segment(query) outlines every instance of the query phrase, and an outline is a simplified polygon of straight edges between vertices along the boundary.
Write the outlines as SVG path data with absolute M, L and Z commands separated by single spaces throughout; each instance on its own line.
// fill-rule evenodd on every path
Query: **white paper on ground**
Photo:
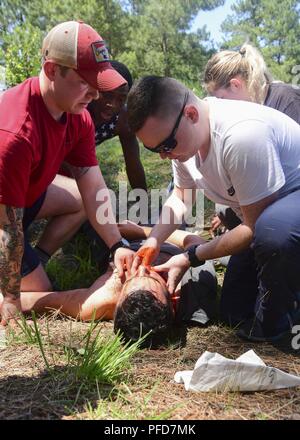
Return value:
M 228 359 L 217 353 L 212 353 L 207 351 L 200 356 L 196 363 L 193 371 L 180 371 L 175 374 L 174 379 L 176 383 L 184 383 L 186 391 L 203 391 L 201 392 L 216 391 L 228 392 L 237 391 L 254 391 L 269 390 L 300 386 L 300 377 L 286 373 L 276 368 L 267 366 L 253 350 L 250 350 L 245 353 L 235 360 Z

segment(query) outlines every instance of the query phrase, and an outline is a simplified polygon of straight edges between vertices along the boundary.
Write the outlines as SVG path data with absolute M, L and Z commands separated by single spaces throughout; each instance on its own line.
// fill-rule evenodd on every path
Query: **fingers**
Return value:
M 125 275 L 125 270 L 129 273 L 129 276 L 132 271 L 132 267 L 133 261 L 135 254 L 133 251 L 123 248 L 120 248 L 116 250 L 116 251 L 114 259 L 114 263 L 117 270 L 118 270 L 119 276 L 123 280 Z
M 134 274 L 137 272 L 139 266 L 141 265 L 142 261 L 142 257 L 137 254 L 136 254 L 131 267 L 131 273 Z
M 171 296 L 172 295 L 175 293 L 175 287 L 176 287 L 174 282 L 173 280 L 168 278 L 167 285 L 168 290 Z
M 169 272 L 170 268 L 169 266 L 165 264 L 160 264 L 162 265 L 159 265 L 152 267 L 153 270 L 157 272 Z
M 121 278 L 125 277 L 124 276 L 125 271 L 124 273 L 123 261 L 119 259 L 115 259 L 115 265 L 118 271 L 119 277 Z
M 145 276 L 147 270 L 145 266 L 141 265 L 140 265 L 138 269 L 138 275 L 141 276 Z
M 133 261 L 134 260 L 133 255 L 134 254 L 129 254 L 131 255 L 127 255 L 125 259 L 126 265 L 126 267 L 129 277 L 131 274 Z
M 211 226 L 210 233 L 211 237 L 214 238 L 216 233 L 219 227 L 220 228 L 222 224 L 222 223 L 220 219 L 217 215 L 215 215 L 211 222 Z
M 180 273 L 173 273 L 169 272 L 167 284 L 168 289 L 171 295 L 173 295 L 174 294 L 179 283 L 182 277 Z

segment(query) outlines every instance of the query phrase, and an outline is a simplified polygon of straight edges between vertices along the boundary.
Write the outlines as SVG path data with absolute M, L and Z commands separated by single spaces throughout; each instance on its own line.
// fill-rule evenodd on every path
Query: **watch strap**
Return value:
M 126 248 L 130 249 L 130 245 L 128 241 L 124 239 L 122 239 L 115 243 L 110 249 L 111 256 L 112 254 L 113 256 L 117 249 L 121 248 Z
M 197 256 L 196 255 L 196 250 L 199 245 L 196 244 L 189 247 L 187 250 L 188 257 L 191 265 L 191 267 L 197 267 L 202 265 L 205 264 L 206 260 L 199 260 Z

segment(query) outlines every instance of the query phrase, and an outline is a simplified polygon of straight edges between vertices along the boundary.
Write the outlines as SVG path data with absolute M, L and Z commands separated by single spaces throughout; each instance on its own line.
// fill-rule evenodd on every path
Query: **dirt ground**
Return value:
M 52 354 L 47 354 L 49 361 L 54 368 L 55 374 L 51 376 L 47 370 L 39 349 L 36 345 L 31 345 L 14 342 L 0 352 L 0 419 L 148 419 L 196 420 L 217 419 L 300 419 L 300 387 L 269 392 L 239 393 L 198 393 L 186 392 L 183 385 L 174 383 L 173 379 L 175 371 L 192 369 L 196 361 L 205 350 L 218 353 L 234 359 L 249 349 L 254 349 L 266 364 L 300 376 L 300 358 L 280 352 L 269 344 L 255 344 L 245 343 L 236 337 L 231 330 L 215 325 L 205 328 L 194 327 L 187 330 L 186 339 L 180 347 L 173 346 L 158 350 L 143 350 L 134 357 L 132 370 L 124 382 L 118 385 L 114 391 L 108 387 L 91 387 L 86 390 L 72 384 L 70 378 L 64 374 L 65 366 L 61 355 L 63 346 L 70 333 L 70 321 L 65 319 L 52 319 L 49 325 L 52 344 Z M 76 340 L 88 329 L 88 324 L 72 322 L 72 341 L 76 346 Z M 100 323 L 103 335 L 112 333 L 112 323 Z M 42 333 L 46 334 L 46 318 L 40 318 L 39 323 Z

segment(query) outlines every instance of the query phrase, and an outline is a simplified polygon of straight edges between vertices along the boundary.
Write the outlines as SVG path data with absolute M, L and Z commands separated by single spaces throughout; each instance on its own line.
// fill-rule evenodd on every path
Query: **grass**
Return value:
M 91 382 L 95 381 L 99 384 L 113 384 L 118 382 L 124 376 L 124 372 L 130 371 L 131 363 L 131 359 L 137 352 L 144 338 L 142 338 L 131 345 L 128 343 L 124 345 L 119 334 L 105 338 L 100 338 L 101 326 L 92 340 L 92 335 L 97 324 L 92 323 L 90 328 L 85 336 L 85 342 L 84 347 L 71 352 L 70 361 L 74 365 L 73 368 L 76 379 Z
M 206 328 L 189 328 L 186 345 L 182 347 L 171 347 L 161 350 L 138 350 L 130 360 L 130 370 L 126 368 L 115 383 L 102 383 L 93 378 L 86 380 L 76 375 L 76 365 L 83 361 L 83 352 L 77 352 L 85 348 L 91 324 L 72 321 L 63 317 L 48 316 L 38 318 L 39 331 L 43 340 L 45 355 L 52 370 L 52 375 L 46 368 L 38 344 L 28 344 L 12 341 L 1 353 L 0 386 L 0 419 L 105 419 L 109 420 L 218 419 L 285 419 L 296 418 L 299 413 L 300 389 L 290 389 L 259 393 L 187 393 L 182 385 L 175 384 L 172 380 L 176 371 L 192 369 L 200 354 L 207 350 L 222 353 L 225 357 L 235 358 L 251 348 L 268 364 L 294 374 L 300 374 L 299 360 L 290 355 L 284 355 L 268 344 L 251 344 L 240 341 L 230 329 L 216 325 Z M 100 328 L 104 344 L 108 342 L 112 334 L 112 323 L 99 322 L 93 333 L 92 340 Z
M 52 328 L 52 324 L 60 322 L 58 313 L 51 316 L 44 316 L 38 320 L 32 312 L 32 323 L 28 323 L 23 316 L 15 329 L 10 328 L 7 351 L 11 350 L 15 353 L 21 350 L 25 353 L 25 347 L 31 347 L 31 354 L 34 350 L 35 364 L 39 363 L 39 370 L 44 371 L 38 379 L 37 389 L 41 390 L 46 388 L 49 396 L 48 409 L 48 415 L 58 410 L 68 416 L 84 411 L 92 412 L 93 407 L 97 408 L 101 399 L 103 405 L 107 405 L 111 402 L 125 398 L 125 382 L 129 382 L 134 358 L 139 352 L 139 348 L 144 338 L 132 344 L 123 344 L 119 334 L 107 333 L 99 323 L 93 321 L 87 325 L 70 321 L 61 316 L 60 323 L 64 330 L 62 334 L 59 330 L 59 338 Z M 26 386 L 22 385 L 22 393 L 26 395 Z M 77 334 L 79 325 L 81 332 Z M 120 383 L 122 388 L 117 388 Z M 90 414 L 90 418 L 96 418 Z M 27 395 L 28 400 L 32 397 Z
M 72 327 L 66 341 L 63 342 L 63 348 L 66 362 L 65 364 L 68 370 L 68 376 L 72 375 L 77 383 L 102 384 L 108 384 L 113 385 L 120 381 L 130 370 L 132 357 L 137 353 L 146 336 L 131 344 L 129 343 L 123 344 L 120 334 L 110 335 L 109 337 L 100 335 L 102 330 L 98 323 L 92 319 L 86 332 L 77 346 L 73 346 Z M 57 344 L 54 345 L 51 341 L 49 322 L 47 316 L 45 319 L 46 335 L 42 335 L 34 310 L 32 313 L 32 322 L 28 323 L 24 316 L 21 316 L 19 321 L 17 321 L 18 327 L 17 331 L 10 328 L 10 344 L 20 344 L 37 345 L 48 372 L 53 375 L 53 366 L 51 366 L 46 354 L 46 346 L 50 350 L 57 350 Z
M 86 411 L 89 419 L 94 420 L 105 419 L 109 419 L 111 418 L 119 420 L 139 420 L 143 419 L 150 420 L 168 420 L 180 406 L 184 404 L 179 404 L 161 412 L 156 412 L 154 395 L 162 384 L 158 381 L 150 390 L 146 389 L 145 395 L 140 396 L 136 396 L 124 382 L 119 388 L 116 395 L 105 401 L 101 400 L 98 404 L 96 408 L 93 408 L 91 404 L 87 402 Z
M 98 146 L 97 151 L 97 156 L 99 161 L 100 167 L 108 187 L 116 192 L 118 191 L 118 185 L 119 181 L 127 181 L 124 161 L 121 147 L 116 139 L 112 139 Z M 144 148 L 141 148 L 141 160 L 145 169 L 147 184 L 149 189 L 154 188 L 167 188 L 172 176 L 171 166 L 171 162 L 167 160 L 163 161 L 161 160 L 159 155 L 151 153 Z
M 60 290 L 65 290 L 88 287 L 93 283 L 98 276 L 99 271 L 96 265 L 92 260 L 90 250 L 86 242 L 86 237 L 82 234 L 78 233 L 72 240 L 63 247 L 63 251 L 58 252 L 58 254 L 48 262 L 46 270 L 49 278 L 55 282 L 55 286 Z

